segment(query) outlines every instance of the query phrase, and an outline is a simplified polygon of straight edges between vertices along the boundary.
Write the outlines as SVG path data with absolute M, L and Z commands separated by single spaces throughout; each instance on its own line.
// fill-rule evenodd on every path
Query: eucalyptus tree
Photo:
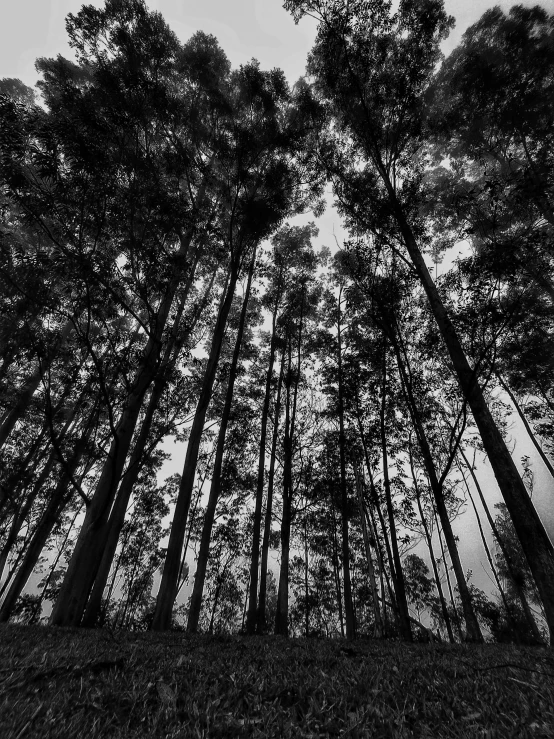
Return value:
M 238 280 L 256 247 L 275 230 L 286 216 L 304 208 L 313 192 L 303 192 L 302 170 L 291 157 L 301 145 L 301 132 L 295 117 L 294 101 L 282 73 L 278 70 L 267 73 L 261 71 L 257 63 L 253 62 L 230 75 L 227 93 L 227 140 L 217 153 L 219 169 L 218 174 L 222 197 L 219 234 L 227 256 L 227 281 L 221 299 L 208 353 L 206 369 L 195 415 L 190 431 L 179 496 L 177 502 L 158 596 L 153 628 L 159 630 L 168 629 L 176 593 L 177 574 L 195 475 L 199 445 L 211 397 L 228 316 Z
M 209 86 L 229 65 L 212 38 L 199 35 L 183 48 L 158 14 L 149 12 L 140 0 L 129 0 L 123 3 L 108 2 L 102 11 L 87 7 L 67 20 L 71 43 L 76 48 L 81 66 L 88 71 L 92 83 L 78 101 L 77 110 L 83 112 L 93 106 L 95 114 L 88 126 L 110 120 L 108 157 L 116 179 L 108 183 L 113 196 L 109 204 L 110 225 L 111 240 L 124 246 L 116 264 L 107 265 L 127 275 L 142 319 L 136 312 L 146 339 L 136 369 L 118 413 L 112 420 L 112 443 L 87 512 L 73 556 L 52 615 L 52 624 L 78 624 L 81 620 L 109 530 L 109 515 L 146 392 L 151 386 L 158 370 L 168 322 L 177 290 L 186 279 L 193 257 L 191 245 L 196 231 L 209 221 L 210 211 L 206 204 L 210 151 L 217 120 L 194 131 L 195 116 L 203 112 L 208 121 L 215 108 Z M 211 61 L 212 67 L 198 70 L 199 58 Z M 53 75 L 63 63 L 49 64 Z M 206 85 L 198 84 L 202 74 Z
M 317 315 L 322 290 L 316 279 L 318 258 L 311 245 L 310 230 L 299 234 L 298 252 L 289 274 L 290 281 L 286 296 L 286 302 L 280 322 L 283 335 L 285 360 L 283 398 L 282 402 L 284 415 L 282 443 L 283 464 L 282 475 L 282 505 L 280 535 L 280 553 L 279 586 L 274 633 L 287 636 L 289 629 L 289 565 L 292 523 L 294 515 L 294 499 L 299 480 L 298 468 L 301 446 L 299 431 L 299 413 L 301 389 L 306 382 L 308 361 L 313 350 L 313 338 L 311 334 Z
M 309 248 L 310 240 L 318 233 L 313 224 L 303 227 L 292 227 L 286 224 L 276 232 L 271 241 L 273 248 L 263 272 L 263 276 L 267 284 L 262 300 L 265 307 L 271 312 L 271 332 L 268 361 L 265 382 L 265 389 L 261 419 L 257 485 L 254 515 L 249 587 L 249 601 L 246 628 L 248 633 L 254 633 L 256 629 L 258 608 L 258 592 L 262 512 L 267 449 L 267 436 L 273 385 L 274 381 L 273 370 L 280 342 L 285 352 L 285 345 L 280 327 L 280 319 L 287 300 L 287 292 L 291 289 L 296 276 L 296 269 L 305 250 Z M 274 423 L 276 428 L 278 423 L 280 399 L 279 395 L 274 417 Z M 268 490 L 268 502 L 266 513 L 271 522 L 271 498 Z M 262 566 L 262 578 L 265 584 L 267 561 Z M 265 605 L 262 604 L 261 611 L 265 615 Z M 274 452 L 270 458 L 274 465 Z M 284 354 L 280 365 L 283 366 Z
M 329 350 L 326 361 L 322 358 L 323 364 L 327 371 L 329 384 L 326 393 L 329 405 L 328 413 L 336 415 L 338 422 L 338 442 L 340 467 L 340 505 L 342 524 L 341 538 L 346 634 L 347 638 L 353 638 L 355 634 L 355 624 L 350 571 L 350 550 L 349 521 L 353 507 L 349 499 L 347 476 L 347 424 L 346 411 L 348 391 L 344 365 L 348 346 L 348 330 L 347 275 L 341 267 L 341 253 L 336 257 L 331 277 L 331 283 L 325 297 L 325 305 L 324 324 L 329 332 L 326 343 Z
M 471 410 L 502 494 L 515 525 L 542 599 L 550 631 L 554 632 L 554 549 L 485 400 L 477 366 L 471 367 L 449 312 L 427 268 L 423 254 L 428 236 L 428 223 L 421 215 L 421 207 L 428 201 L 429 191 L 423 181 L 424 161 L 419 154 L 424 141 L 425 97 L 436 65 L 440 58 L 439 43 L 447 34 L 453 21 L 445 14 L 441 0 L 428 0 L 422 3 L 400 2 L 398 11 L 393 14 L 390 2 L 311 0 L 289 0 L 284 4 L 297 20 L 308 13 L 319 20 L 317 38 L 308 63 L 308 72 L 314 80 L 314 94 L 334 122 L 318 139 L 318 157 L 333 183 L 339 206 L 354 228 L 374 236 L 378 248 L 380 238 L 394 246 L 400 257 L 408 262 L 422 284 L 463 394 Z

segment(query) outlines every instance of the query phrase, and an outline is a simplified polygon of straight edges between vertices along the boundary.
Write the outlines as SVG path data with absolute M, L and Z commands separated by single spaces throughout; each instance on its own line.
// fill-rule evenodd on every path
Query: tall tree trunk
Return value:
M 267 427 L 271 397 L 271 390 L 276 344 L 276 328 L 277 310 L 275 306 L 272 319 L 272 331 L 270 347 L 269 362 L 266 378 L 264 402 L 262 410 L 258 465 L 258 471 L 254 517 L 251 556 L 248 611 L 246 625 L 246 632 L 250 635 L 254 634 L 256 629 L 257 609 L 258 574 L 259 567 L 261 522 L 264 486 L 266 447 Z
M 495 373 L 502 387 L 509 397 L 523 424 L 534 446 L 546 467 L 552 477 L 554 477 L 554 467 L 546 455 L 538 441 L 532 428 L 531 428 L 523 410 L 508 385 L 498 373 Z
M 383 638 L 383 629 L 378 592 L 375 577 L 375 572 L 372 557 L 370 543 L 370 539 L 367 526 L 361 471 L 356 468 L 356 484 L 359 510 L 362 527 L 362 531 L 366 557 L 370 585 L 374 609 L 375 626 L 374 631 L 374 637 L 379 638 Z
M 506 595 L 500 581 L 483 529 L 480 517 L 468 484 L 465 476 L 460 468 L 459 468 L 462 475 L 467 492 L 475 514 L 483 546 L 494 578 L 504 606 L 507 617 L 511 627 L 515 642 L 519 644 L 520 642 L 517 625 L 514 619 L 512 609 L 507 600 Z
M 157 631 L 166 630 L 171 627 L 172 612 L 177 592 L 183 544 L 192 495 L 202 433 L 208 408 L 211 398 L 228 316 L 232 303 L 239 274 L 240 265 L 236 259 L 232 263 L 228 283 L 219 309 L 201 390 L 188 441 L 184 467 L 174 513 L 153 622 L 152 629 Z
M 421 502 L 421 492 L 418 484 L 413 461 L 412 449 L 410 443 L 410 466 L 416 494 L 416 499 L 425 537 L 429 551 L 437 591 L 441 605 L 441 608 L 450 643 L 455 643 L 451 621 L 443 591 L 438 570 L 432 542 L 432 538 L 423 509 Z
M 304 623 L 305 637 L 309 637 L 310 610 L 309 603 L 309 553 L 308 544 L 307 521 L 307 515 L 304 519 L 304 588 L 305 606 Z
M 396 577 L 394 578 L 396 597 L 399 614 L 399 625 L 401 637 L 407 641 L 412 641 L 412 635 L 407 602 L 404 579 L 398 546 L 392 500 L 392 493 L 389 478 L 387 444 L 385 419 L 387 384 L 386 343 L 383 348 L 383 372 L 382 393 L 380 413 L 380 425 L 383 467 L 383 479 L 388 516 L 392 555 L 394 560 L 394 568 Z
M 281 398 L 285 364 L 285 347 L 281 355 L 280 370 L 274 412 L 274 419 L 268 480 L 268 485 L 264 526 L 264 532 L 262 541 L 260 573 L 260 582 L 256 624 L 257 634 L 264 634 L 267 629 L 266 611 L 267 591 L 267 573 L 272 519 L 273 497 L 275 473 L 276 455 L 281 407 Z
M 473 480 L 492 532 L 499 546 L 511 576 L 517 595 L 519 599 L 528 624 L 536 642 L 540 644 L 544 642 L 536 621 L 532 613 L 524 591 L 519 583 L 515 573 L 515 567 L 503 540 L 487 505 L 483 492 L 473 468 L 473 464 L 470 463 L 461 447 L 459 450 L 463 460 Z
M 142 361 L 113 434 L 111 445 L 92 499 L 88 508 L 57 600 L 53 609 L 50 621 L 52 625 L 67 626 L 78 626 L 81 622 L 100 562 L 109 528 L 109 517 L 134 433 L 144 398 L 158 371 L 163 335 L 175 295 L 183 276 L 181 267 L 175 269 L 168 284 L 156 315 L 156 320 L 145 347 Z M 192 228 L 183 236 L 178 253 L 179 263 L 185 262 L 194 233 Z
M 275 634 L 288 636 L 289 561 L 290 553 L 291 512 L 292 498 L 292 437 L 291 428 L 292 424 L 291 401 L 291 379 L 292 357 L 291 337 L 288 341 L 288 359 L 285 408 L 284 447 L 283 480 L 283 497 L 280 538 L 281 544 L 281 556 L 275 628 Z
M 458 634 L 460 641 L 464 642 L 464 638 L 458 613 L 456 606 L 454 595 L 451 582 L 448 564 L 444 547 L 440 528 L 437 516 L 436 510 L 434 510 L 435 523 L 437 528 L 437 535 L 439 542 L 443 563 L 444 563 L 446 579 L 450 597 L 451 605 L 453 613 L 453 618 Z
M 183 312 L 193 281 L 198 259 L 193 265 L 173 323 L 172 331 L 165 348 L 159 372 L 155 379 L 144 417 L 126 471 L 123 476 L 107 525 L 104 530 L 104 544 L 102 556 L 81 624 L 84 627 L 93 627 L 101 615 L 102 598 L 114 557 L 131 495 L 144 461 L 146 447 L 154 416 L 167 383 L 165 377 L 167 370 L 175 365 L 180 351 L 190 336 L 202 309 L 206 304 L 213 280 L 213 275 L 208 288 L 199 304 L 190 325 L 179 336 L 179 331 Z
M 339 291 L 338 304 L 337 337 L 338 363 L 338 399 L 339 433 L 340 477 L 341 501 L 343 583 L 345 607 L 346 637 L 352 640 L 355 636 L 355 622 L 350 573 L 350 559 L 348 513 L 348 502 L 346 469 L 344 406 L 344 395 L 342 361 L 342 323 L 341 308 L 342 286 Z
M 0 427 L 0 449 L 4 445 L 16 424 L 23 416 L 27 409 L 32 398 L 46 372 L 47 373 L 62 347 L 66 344 L 74 330 L 74 325 L 72 321 L 68 321 L 62 328 L 57 338 L 53 341 L 46 358 L 39 361 L 37 367 L 33 372 L 25 381 L 23 387 L 19 390 L 17 399 L 13 407 L 5 416 Z
M 381 173 L 401 233 L 413 265 L 427 296 L 430 307 L 450 357 L 464 397 L 468 402 L 496 479 L 532 573 L 543 605 L 550 634 L 550 643 L 554 645 L 554 547 L 530 498 L 509 451 L 488 407 L 475 370 L 471 368 L 453 324 L 428 270 L 414 235 L 409 225 L 388 174 L 383 169 Z
M 307 296 L 305 283 L 302 294 L 298 328 L 298 335 L 296 365 L 294 376 L 294 390 L 291 409 L 290 404 L 290 388 L 292 381 L 292 335 L 288 339 L 288 358 L 285 429 L 284 438 L 283 491 L 283 506 L 281 532 L 281 557 L 275 629 L 275 633 L 288 637 L 289 629 L 289 572 L 290 550 L 290 536 L 292 521 L 292 507 L 293 489 L 292 470 L 296 423 L 296 419 L 299 384 L 300 380 L 305 303 Z
M 467 633 L 467 640 L 476 643 L 482 643 L 483 639 L 479 624 L 474 610 L 471 595 L 465 577 L 444 497 L 443 485 L 438 476 L 417 403 L 414 396 L 411 382 L 407 368 L 407 356 L 402 357 L 398 343 L 396 333 L 389 322 L 389 336 L 394 349 L 402 383 L 403 392 L 421 451 L 426 472 L 428 477 L 453 567 L 462 604 Z M 449 465 L 455 457 L 456 451 L 453 451 Z M 444 471 L 442 477 L 446 476 Z
M 256 250 L 254 248 L 248 274 L 247 283 L 238 325 L 231 365 L 229 371 L 229 376 L 225 402 L 220 422 L 216 451 L 209 496 L 204 519 L 193 590 L 191 597 L 188 616 L 187 629 L 188 633 L 196 633 L 199 621 L 210 547 L 212 530 L 221 488 L 221 479 L 226 433 L 230 417 L 238 366 L 247 314 L 256 257 Z
M 75 447 L 73 454 L 56 487 L 49 498 L 47 505 L 33 534 L 25 555 L 17 571 L 0 609 L 0 621 L 7 621 L 38 560 L 59 516 L 69 501 L 72 495 L 71 480 L 82 460 L 93 426 L 96 413 L 92 412 L 87 425 Z
M 340 576 L 339 547 L 337 533 L 336 509 L 332 487 L 330 483 L 329 488 L 329 495 L 331 504 L 332 522 L 332 544 L 333 548 L 332 555 L 332 559 L 337 605 L 341 636 L 345 637 L 345 624 L 343 606 L 342 590 Z

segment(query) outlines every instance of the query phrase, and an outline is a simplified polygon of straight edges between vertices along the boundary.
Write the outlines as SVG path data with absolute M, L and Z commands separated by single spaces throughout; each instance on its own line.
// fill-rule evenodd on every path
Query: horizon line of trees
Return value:
M 387 0 L 287 0 L 284 5 L 298 23 L 305 14 L 318 18 L 318 31 L 305 76 L 291 88 L 280 70 L 263 71 L 255 60 L 233 71 L 215 37 L 199 32 L 184 44 L 142 0 L 107 0 L 100 10 L 86 5 L 65 23 L 76 59 L 38 59 L 40 97 L 16 79 L 0 80 L 0 621 L 37 622 L 50 607 L 50 624 L 167 630 L 186 620 L 187 631 L 399 637 L 551 644 L 554 631 L 554 547 L 533 502 L 535 481 L 528 457 L 517 467 L 509 447 L 509 417 L 518 417 L 552 479 L 553 429 L 554 17 L 539 7 L 488 10 L 445 61 L 438 48 L 453 24 L 439 0 L 401 0 L 396 13 Z M 496 591 L 493 598 L 476 588 L 463 565 L 452 523 L 460 514 L 474 516 Z M 294 217 L 322 214 L 329 185 L 349 236 L 335 251 L 314 248 L 317 226 Z M 159 482 L 169 437 L 186 444 L 182 473 Z M 482 457 L 490 464 L 503 500 L 493 511 L 477 475 Z M 429 264 L 451 258 L 461 241 L 468 246 L 446 273 L 433 279 Z M 189 603 L 175 606 L 189 573 L 192 552 L 196 563 Z M 269 564 L 279 554 L 277 578 Z M 41 576 L 36 593 L 24 591 Z

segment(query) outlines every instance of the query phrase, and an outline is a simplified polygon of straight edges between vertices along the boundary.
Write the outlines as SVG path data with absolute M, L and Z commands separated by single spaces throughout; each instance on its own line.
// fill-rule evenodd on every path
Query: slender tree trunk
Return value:
M 190 337 L 202 308 L 206 304 L 213 278 L 190 325 L 178 336 L 183 312 L 193 281 L 198 260 L 196 260 L 191 270 L 184 293 L 180 299 L 180 305 L 174 320 L 171 334 L 164 351 L 164 356 L 160 366 L 160 371 L 155 379 L 144 417 L 126 471 L 123 476 L 104 534 L 104 545 L 100 563 L 81 624 L 84 627 L 93 627 L 100 617 L 103 593 L 107 583 L 131 495 L 143 463 L 147 444 L 154 416 L 158 408 L 159 402 L 166 386 L 165 374 L 169 368 L 174 366 L 182 347 Z
M 405 589 L 404 579 L 398 546 L 392 501 L 392 495 L 389 477 L 385 416 L 387 385 L 386 345 L 383 347 L 383 375 L 382 394 L 380 414 L 380 425 L 383 466 L 383 478 L 386 502 L 389 521 L 392 554 L 394 561 L 394 567 L 396 575 L 395 582 L 395 590 L 399 613 L 400 636 L 407 641 L 412 641 L 412 635 Z
M 463 460 L 473 480 L 492 532 L 499 546 L 513 581 L 515 590 L 523 609 L 528 624 L 536 642 L 540 644 L 544 642 L 535 619 L 532 613 L 523 589 L 518 583 L 518 579 L 515 574 L 515 567 L 493 518 L 492 517 L 480 485 L 472 465 L 461 448 L 459 450 Z
M 157 631 L 166 630 L 171 627 L 172 612 L 177 591 L 182 551 L 195 477 L 201 438 L 205 422 L 206 415 L 211 398 L 228 316 L 232 303 L 239 274 L 239 264 L 235 262 L 231 267 L 229 281 L 221 304 L 213 334 L 208 360 L 198 403 L 189 436 L 184 467 L 172 523 L 167 551 L 152 625 L 152 629 Z
M 249 635 L 254 634 L 256 629 L 257 611 L 258 574 L 259 566 L 261 523 L 264 486 L 267 427 L 271 397 L 271 388 L 276 345 L 276 327 L 277 311 L 275 306 L 272 322 L 272 333 L 270 347 L 269 363 L 266 378 L 264 402 L 262 411 L 261 424 L 255 509 L 254 514 L 250 572 L 249 601 L 246 630 Z
M 46 597 L 47 589 L 55 572 L 66 546 L 78 516 L 82 509 L 83 503 L 81 503 L 75 512 L 66 531 L 63 541 L 54 560 L 51 565 L 39 599 L 35 606 L 34 613 L 37 619 L 40 618 L 42 610 L 42 605 Z
M 267 590 L 267 574 L 272 518 L 272 511 L 276 456 L 281 406 L 281 399 L 285 362 L 285 349 L 283 348 L 280 365 L 280 369 L 274 413 L 274 420 L 269 472 L 268 477 L 268 486 L 263 538 L 261 554 L 260 581 L 257 615 L 257 634 L 263 634 L 267 631 L 266 612 Z
M 46 358 L 39 361 L 37 366 L 33 373 L 27 378 L 22 388 L 19 390 L 17 399 L 13 407 L 5 416 L 0 427 L 0 449 L 4 445 L 16 424 L 23 416 L 27 409 L 32 398 L 45 374 L 49 370 L 59 351 L 66 344 L 74 330 L 74 325 L 72 321 L 68 321 L 61 330 L 56 340 L 53 341 Z
M 437 534 L 441 551 L 442 559 L 444 564 L 447 583 L 450 597 L 451 605 L 453 612 L 453 617 L 460 641 L 464 642 L 464 636 L 462 631 L 461 624 L 456 605 L 453 591 L 450 576 L 448 564 L 446 559 L 446 555 L 442 539 L 441 531 L 435 510 L 435 522 L 437 529 Z
M 288 358 L 286 392 L 284 438 L 283 497 L 281 527 L 281 558 L 275 626 L 275 634 L 288 636 L 289 565 L 290 547 L 291 514 L 292 494 L 292 437 L 291 428 L 292 424 L 291 401 L 291 379 L 292 357 L 291 339 L 289 337 L 288 346 Z
M 368 533 L 361 475 L 361 471 L 357 468 L 356 473 L 356 483 L 358 502 L 367 564 L 369 579 L 373 602 L 375 624 L 374 633 L 374 637 L 379 638 L 383 638 L 383 626 L 381 618 L 379 599 L 375 577 L 375 572 L 371 552 L 369 532 Z
M 238 325 L 235 345 L 230 368 L 225 402 L 221 418 L 209 496 L 204 519 L 204 523 L 201 538 L 194 584 L 189 607 L 187 629 L 188 633 L 196 633 L 199 621 L 204 587 L 209 555 L 212 530 L 221 488 L 221 479 L 226 433 L 230 417 L 238 366 L 247 314 L 256 257 L 256 251 L 254 248 L 248 274 L 247 283 Z
M 180 238 L 180 246 L 176 255 L 176 266 L 167 285 L 145 348 L 142 361 L 113 434 L 111 446 L 93 497 L 89 506 L 57 600 L 54 606 L 51 618 L 52 625 L 76 626 L 80 624 L 99 566 L 108 530 L 108 519 L 120 480 L 145 395 L 154 380 L 159 367 L 162 338 L 176 293 L 183 278 L 183 268 L 179 265 L 186 264 L 195 229 L 191 226 Z M 197 195 L 197 204 L 204 203 L 208 179 L 206 175 Z
M 339 548 L 337 533 L 336 510 L 334 498 L 332 489 L 330 484 L 329 489 L 330 501 L 331 501 L 333 545 L 332 560 L 335 584 L 336 595 L 341 635 L 343 638 L 345 635 L 345 625 L 343 609 L 342 592 L 340 577 Z M 328 462 L 328 469 L 330 467 Z
M 352 640 L 355 636 L 355 621 L 352 594 L 350 571 L 349 529 L 348 520 L 348 501 L 346 471 L 345 434 L 344 413 L 344 396 L 342 362 L 342 326 L 341 307 L 342 287 L 339 292 L 338 303 L 337 338 L 338 362 L 338 399 L 339 433 L 340 477 L 341 501 L 343 581 L 345 607 L 346 637 Z
M 410 464 L 412 476 L 414 483 L 418 508 L 424 531 L 425 537 L 429 551 L 435 582 L 441 605 L 441 608 L 450 643 L 455 643 L 451 621 L 443 591 L 438 570 L 431 537 L 421 502 L 421 492 L 417 480 L 415 469 L 413 463 L 413 456 L 410 444 Z
M 308 545 L 307 522 L 307 518 L 305 515 L 304 522 L 304 586 L 305 608 L 305 637 L 307 638 L 309 635 L 310 611 L 309 604 L 309 554 Z
M 554 477 L 554 467 L 546 455 L 538 441 L 534 432 L 530 426 L 523 410 L 508 385 L 498 373 L 495 373 L 502 387 L 509 397 L 523 424 L 534 446 L 546 467 L 552 477 Z
M 509 451 L 488 407 L 475 370 L 471 368 L 453 324 L 427 268 L 423 257 L 387 173 L 383 170 L 382 175 L 396 219 L 411 260 L 427 296 L 430 307 L 450 357 L 464 397 L 468 402 L 496 479 L 534 578 L 543 605 L 550 634 L 550 643 L 554 645 L 554 547 L 530 498 Z
M 403 392 L 421 451 L 425 468 L 431 487 L 456 578 L 466 625 L 468 642 L 482 643 L 483 639 L 480 627 L 473 606 L 471 595 L 465 577 L 454 535 L 452 529 L 444 495 L 443 485 L 438 476 L 425 429 L 422 422 L 418 405 L 415 399 L 409 374 L 410 370 L 407 356 L 402 358 L 396 334 L 389 321 L 388 326 L 389 337 L 394 349 L 402 383 Z M 454 451 L 448 463 L 450 465 L 455 457 L 456 451 Z M 441 479 L 445 477 L 445 470 Z
M 275 633 L 288 637 L 289 629 L 289 584 L 290 536 L 292 521 L 292 507 L 293 489 L 292 470 L 296 425 L 296 416 L 301 367 L 302 345 L 304 322 L 304 313 L 306 297 L 306 287 L 304 283 L 302 295 L 298 327 L 298 334 L 296 364 L 292 409 L 290 405 L 290 389 L 292 381 L 292 334 L 288 339 L 288 361 L 286 403 L 286 411 L 284 441 L 283 490 L 283 507 L 281 531 L 281 560 L 275 628 Z
M 75 473 L 81 462 L 92 430 L 95 413 L 91 413 L 88 424 L 76 445 L 73 455 L 49 499 L 48 503 L 34 532 L 22 562 L 17 571 L 0 609 L 0 621 L 7 621 L 17 600 L 26 584 L 38 560 L 59 516 L 71 498 L 72 490 L 68 490 L 71 484 L 71 478 Z
M 515 641 L 518 645 L 520 642 L 517 625 L 513 616 L 512 609 L 509 604 L 499 578 L 483 529 L 480 517 L 468 484 L 466 478 L 461 469 L 460 469 L 469 498 L 475 514 L 483 545 L 488 561 L 505 609 L 506 615 L 511 626 Z

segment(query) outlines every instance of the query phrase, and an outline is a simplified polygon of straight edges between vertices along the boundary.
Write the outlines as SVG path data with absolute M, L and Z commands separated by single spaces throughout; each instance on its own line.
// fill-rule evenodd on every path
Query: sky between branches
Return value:
M 215 35 L 234 68 L 256 57 L 262 69 L 281 68 L 291 85 L 303 74 L 307 55 L 315 40 L 316 22 L 305 17 L 298 26 L 282 7 L 282 0 L 147 0 L 148 8 L 160 12 L 170 27 L 183 43 L 199 30 Z M 39 77 L 33 65 L 38 57 L 54 57 L 60 54 L 72 60 L 73 54 L 67 43 L 65 19 L 68 13 L 77 13 L 83 4 L 82 0 L 17 0 L 13 3 L 4 3 L 0 12 L 0 77 L 14 77 L 33 87 Z M 441 47 L 446 56 L 458 45 L 465 30 L 479 19 L 486 10 L 497 5 L 507 12 L 514 4 L 529 6 L 540 5 L 550 12 L 554 12 L 554 0 L 490 0 L 445 0 L 445 10 L 456 18 L 456 26 Z M 532 458 L 535 471 L 536 495 L 535 502 L 545 524 L 552 535 L 554 531 L 554 517 L 551 504 L 553 492 L 551 482 L 519 424 L 514 422 L 511 434 L 516 445 L 515 456 L 517 464 L 521 455 L 527 454 Z M 485 555 L 478 537 L 473 512 L 469 510 L 468 515 L 460 517 L 454 524 L 455 533 L 460 537 L 460 552 L 464 567 L 474 569 L 474 583 L 489 591 L 490 584 L 479 562 L 485 562 Z M 318 222 L 320 232 L 318 243 L 334 248 L 344 234 L 338 216 L 332 207 Z M 485 465 L 478 470 L 490 506 L 501 499 L 489 466 Z M 164 466 L 164 475 L 181 470 L 182 460 L 180 450 L 171 461 L 170 468 Z M 89 0 L 86 4 L 102 7 L 105 0 Z M 311 215 L 301 216 L 301 222 L 312 220 Z M 170 443 L 166 450 L 172 451 L 176 448 Z

